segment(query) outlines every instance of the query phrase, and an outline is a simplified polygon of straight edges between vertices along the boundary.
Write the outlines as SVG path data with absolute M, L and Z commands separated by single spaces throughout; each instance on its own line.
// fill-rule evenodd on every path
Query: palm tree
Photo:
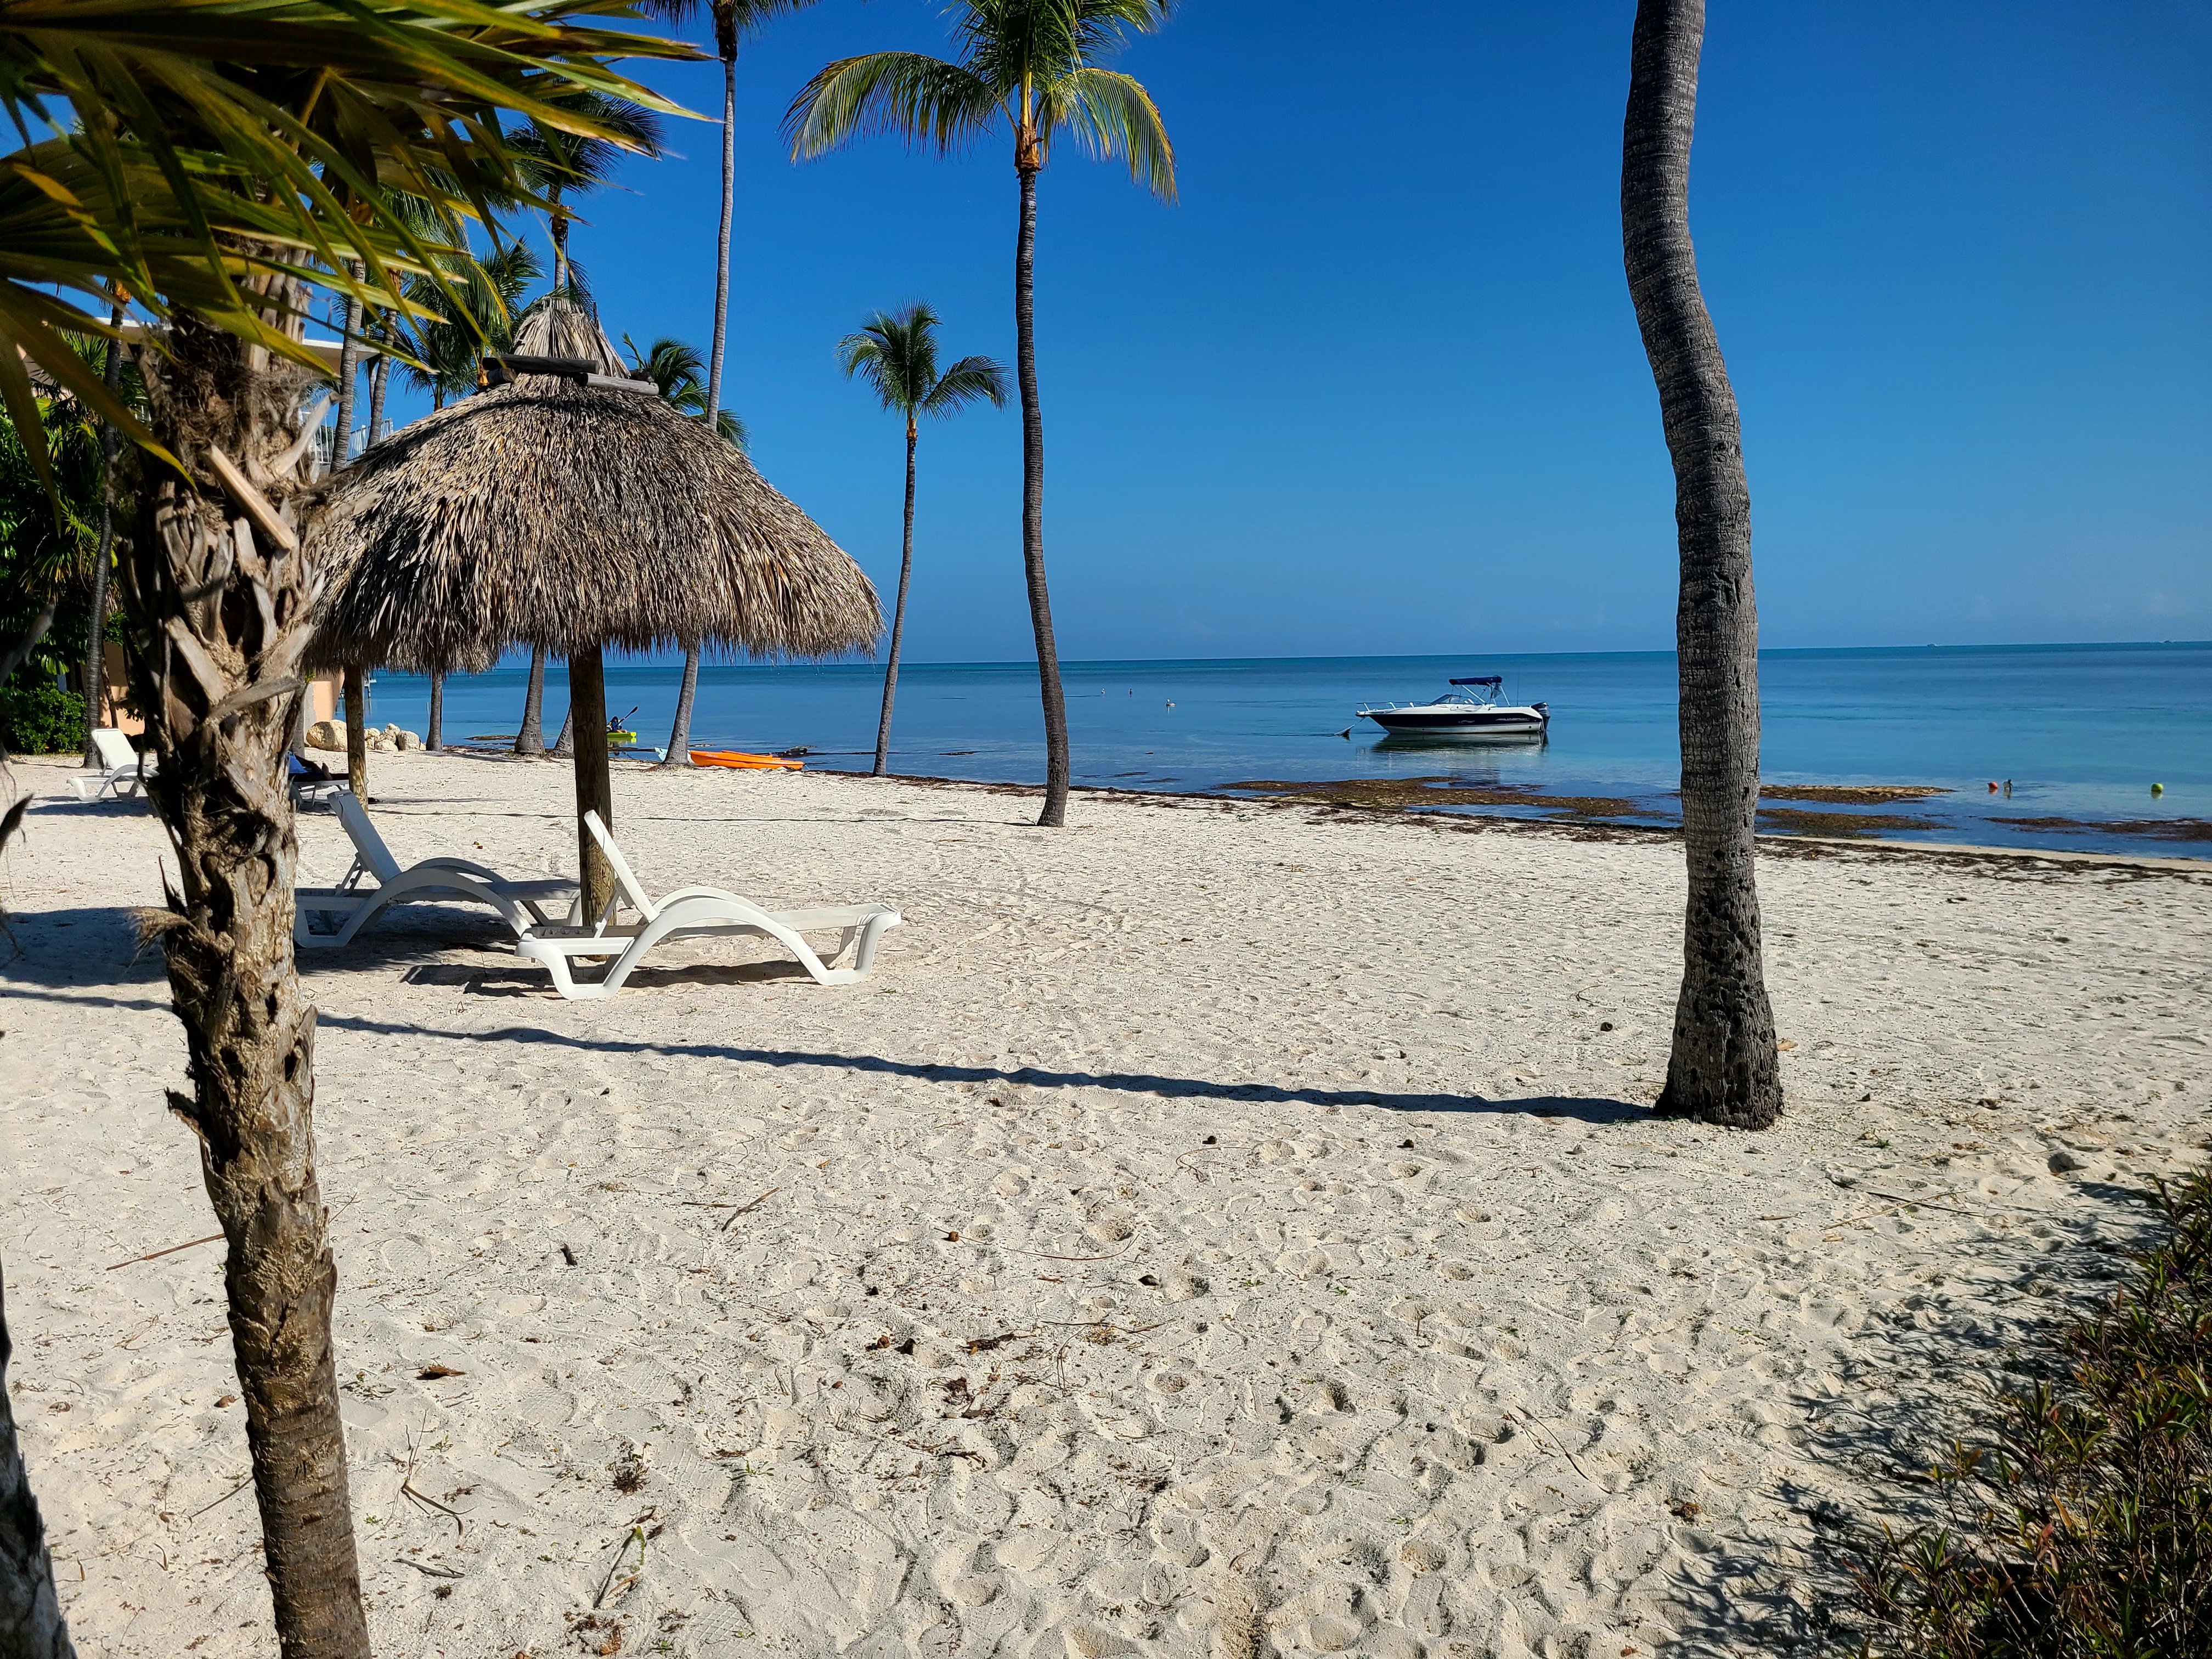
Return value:
M 583 88 L 573 88 L 552 96 L 562 110 L 586 118 L 608 137 L 581 136 L 545 121 L 532 119 L 512 140 L 526 180 L 543 189 L 549 203 L 549 228 L 554 252 L 552 290 L 540 301 L 565 297 L 590 307 L 568 252 L 571 216 L 563 204 L 564 192 L 590 191 L 607 185 L 626 149 L 658 156 L 662 137 L 658 115 L 639 104 Z M 549 654 L 542 646 L 533 648 L 523 715 L 513 750 L 517 755 L 544 756 L 541 708 Z
M 979 356 L 966 356 L 938 373 L 935 332 L 940 320 L 927 304 L 915 303 L 890 314 L 878 312 L 872 321 L 839 342 L 838 358 L 848 379 L 861 374 L 877 393 L 883 407 L 905 416 L 906 466 L 902 564 L 872 772 L 879 777 L 887 774 L 888 750 L 912 561 L 919 416 L 947 418 L 977 400 L 1003 407 L 1008 392 L 1005 368 L 993 360 Z
M 483 352 L 510 350 L 524 292 L 543 275 L 541 264 L 527 243 L 516 239 L 481 259 L 464 252 L 447 263 L 440 277 L 418 276 L 407 286 L 408 299 L 426 308 L 441 307 L 437 314 L 410 324 L 396 319 L 386 320 L 387 343 L 397 343 L 412 357 L 401 372 L 413 388 L 429 392 L 437 410 L 450 396 L 464 396 L 475 387 L 477 367 Z M 442 748 L 443 671 L 432 671 L 424 746 L 432 751 Z M 371 410 L 371 434 L 373 439 L 381 402 L 381 380 Z M 380 371 L 391 362 L 388 356 L 380 362 Z
M 147 451 L 116 586 L 134 648 L 126 655 L 160 763 L 148 792 L 177 856 L 166 906 L 140 921 L 161 945 L 190 1084 L 166 1100 L 197 1135 L 205 1185 L 228 1244 L 225 1285 L 275 1619 L 283 1659 L 368 1659 L 330 1323 L 337 1274 L 313 1161 L 313 1005 L 301 995 L 292 950 L 296 841 L 286 759 L 325 570 L 300 556 L 312 434 L 298 429 L 299 392 L 321 372 L 304 343 L 307 249 L 339 290 L 396 306 L 398 259 L 431 264 L 434 251 L 377 205 L 384 188 L 437 193 L 442 168 L 482 207 L 488 190 L 520 187 L 492 116 L 502 109 L 564 120 L 539 94 L 567 83 L 650 98 L 605 67 L 611 57 L 682 56 L 682 47 L 584 21 L 617 0 L 530 0 L 507 10 L 458 0 L 282 0 L 249 7 L 0 6 L 0 108 L 15 133 L 67 131 L 23 145 L 0 167 L 0 395 L 20 430 L 37 422 L 27 359 Z M 113 332 L 64 294 L 110 301 L 119 287 L 167 329 L 161 354 L 143 353 L 149 407 L 142 420 L 69 348 L 65 331 Z M 27 1651 L 66 1653 L 66 1636 L 36 1583 L 43 1553 L 0 1550 L 0 1607 L 28 1608 Z M 27 1517 L 28 1490 L 3 1474 L 10 1538 Z
M 98 767 L 100 759 L 92 734 L 103 722 L 106 701 L 105 650 L 109 608 L 109 581 L 114 534 L 113 474 L 119 438 L 112 424 L 103 421 L 100 425 L 101 492 L 98 545 L 94 558 L 84 672 L 86 725 L 82 763 L 88 769 Z M 112 397 L 121 386 L 124 349 L 118 337 L 106 341 L 102 384 Z M 119 331 L 126 307 L 118 301 L 111 307 L 110 324 Z
M 1639 0 L 1633 31 L 1630 88 L 1624 126 L 1621 202 L 1626 273 L 1656 388 L 1676 480 L 1680 585 L 1677 621 L 1683 805 L 1687 879 L 1684 961 L 1668 1076 L 1656 1109 L 1733 1127 L 1765 1128 L 1778 1120 L 1783 1104 L 1776 1032 L 1764 981 L 1753 830 L 1759 790 L 1759 705 L 1749 500 L 1737 406 L 1700 289 L 1688 222 L 1687 184 L 1705 17 L 1705 0 Z
M 715 379 L 696 347 L 666 337 L 655 340 L 649 349 L 641 350 L 627 333 L 623 343 L 630 354 L 635 370 L 654 382 L 661 396 L 687 414 L 703 419 L 711 404 L 709 389 Z M 700 648 L 695 643 L 688 644 L 669 747 L 660 763 L 664 769 L 690 767 L 689 737 L 701 660 Z M 726 441 L 741 451 L 747 447 L 749 434 L 743 420 L 729 409 L 715 410 L 716 429 Z M 570 737 L 569 728 L 564 725 L 562 753 Z
M 555 256 L 553 287 L 556 295 L 566 291 L 569 282 L 568 234 L 573 216 L 563 204 L 564 194 L 605 188 L 626 152 L 655 157 L 660 154 L 663 137 L 659 115 L 644 105 L 586 88 L 573 87 L 549 94 L 546 100 L 564 113 L 583 118 L 596 131 L 582 135 L 541 118 L 532 118 L 509 139 L 524 182 L 544 191 L 547 201 L 549 229 Z
M 815 0 L 707 0 L 724 76 L 720 206 L 717 249 L 716 295 L 702 409 L 720 415 L 734 206 L 736 66 L 740 40 L 777 16 L 803 9 Z M 689 731 L 700 665 L 700 650 L 696 642 L 688 642 L 676 714 L 663 765 L 674 768 L 689 767 Z M 645 0 L 641 9 L 649 15 L 680 23 L 697 10 L 701 0 Z
M 1070 777 L 1066 724 L 1047 588 L 1042 534 L 1043 441 L 1036 380 L 1033 325 L 1033 275 L 1037 179 L 1060 131 L 1096 157 L 1126 157 L 1133 178 L 1166 200 L 1175 194 L 1173 149 L 1152 96 L 1133 77 L 1097 66 L 1133 33 L 1154 33 L 1167 21 L 1174 0 L 951 0 L 958 63 L 906 52 L 884 52 L 841 60 L 824 67 L 799 94 L 785 118 L 795 158 L 820 155 L 867 131 L 891 131 L 950 153 L 1003 120 L 1012 138 L 1020 194 L 1014 293 L 1024 454 L 1023 532 L 1024 565 L 1037 653 L 1047 744 L 1047 790 L 1041 825 L 1063 824 Z
M 653 382 L 661 397 L 685 413 L 702 419 L 709 405 L 704 361 L 696 348 L 672 337 L 657 338 L 648 349 L 641 349 L 627 333 L 623 343 L 630 354 L 635 371 Z M 716 428 L 724 440 L 742 451 L 746 448 L 750 434 L 742 417 L 726 408 L 717 410 Z

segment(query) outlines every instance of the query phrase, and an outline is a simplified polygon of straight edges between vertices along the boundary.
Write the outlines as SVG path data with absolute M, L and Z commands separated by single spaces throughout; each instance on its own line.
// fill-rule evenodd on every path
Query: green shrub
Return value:
M 1960 1448 L 1935 1474 L 1950 1501 L 1954 1527 L 1884 1534 L 1863 1552 L 1856 1573 L 1875 1632 L 1865 1651 L 1935 1659 L 2125 1659 L 2212 1654 L 2212 1175 L 2201 1170 L 2157 1191 L 2161 1236 L 2133 1258 L 2121 1289 L 2102 1310 L 2055 1337 L 2045 1380 L 1995 1389 L 1995 1433 L 1987 1445 Z
M 26 684 L 20 678 L 0 686 L 0 746 L 10 752 L 30 754 L 65 753 L 81 750 L 84 742 L 85 705 L 81 695 L 62 690 L 47 681 Z

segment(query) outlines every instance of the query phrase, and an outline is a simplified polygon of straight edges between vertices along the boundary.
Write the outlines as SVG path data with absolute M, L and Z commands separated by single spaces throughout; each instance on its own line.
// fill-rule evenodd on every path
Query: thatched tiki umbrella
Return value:
M 597 350 L 488 360 L 493 368 L 535 370 L 410 424 L 341 473 L 307 530 L 307 550 L 337 571 L 325 603 L 316 656 L 325 663 L 380 663 L 416 672 L 478 671 L 516 643 L 543 647 L 569 663 L 580 874 L 589 915 L 599 915 L 611 896 L 611 875 L 580 819 L 591 809 L 612 825 L 602 653 L 700 641 L 763 656 L 816 658 L 872 649 L 881 628 L 878 595 L 856 563 L 713 429 L 681 414 L 646 384 L 608 376 Z M 549 327 L 599 331 L 571 307 L 556 303 Z M 564 342 L 542 327 L 518 347 Z

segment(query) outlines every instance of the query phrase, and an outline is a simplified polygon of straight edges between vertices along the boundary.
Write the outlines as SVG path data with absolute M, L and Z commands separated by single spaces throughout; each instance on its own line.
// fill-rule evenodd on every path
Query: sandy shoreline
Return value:
M 1208 800 L 1078 797 L 1069 832 L 1035 831 L 1026 800 L 975 786 L 617 769 L 618 834 L 650 890 L 710 881 L 778 904 L 881 900 L 902 910 L 868 985 L 828 991 L 743 945 L 674 949 L 607 1003 L 564 1004 L 469 912 L 416 909 L 304 966 L 317 1004 L 319 1161 L 335 1222 L 354 1506 L 380 1655 L 840 1653 L 1509 1655 L 1780 1650 L 1813 1639 L 1837 1582 L 1826 1534 L 1887 1514 L 1991 1346 L 2099 1286 L 2094 1236 L 2125 1230 L 2147 1178 L 2201 1157 L 2211 1103 L 2212 869 L 1830 845 L 1764 859 L 1760 873 L 1790 1115 L 1757 1139 L 1653 1121 L 1679 951 L 1679 851 L 1664 839 Z M 112 1267 L 214 1231 L 186 1131 L 161 1109 L 183 1053 L 156 963 L 131 957 L 125 906 L 155 901 L 162 834 L 143 809 L 63 805 L 60 768 L 21 763 L 11 775 L 43 796 L 0 872 L 16 955 L 0 968 L 9 1204 L 0 1224 L 23 1431 L 82 1651 L 89 1656 L 272 1655 L 246 1463 L 214 1245 Z M 574 865 L 565 768 L 456 757 L 376 757 L 376 818 L 400 858 L 459 852 L 520 873 Z M 304 879 L 335 879 L 348 860 L 331 814 L 302 818 Z

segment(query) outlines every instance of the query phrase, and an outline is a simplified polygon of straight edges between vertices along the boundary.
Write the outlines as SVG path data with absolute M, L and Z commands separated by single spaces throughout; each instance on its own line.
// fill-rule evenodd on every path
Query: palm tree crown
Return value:
M 412 279 L 407 297 L 426 307 L 441 307 L 442 314 L 392 326 L 396 342 L 413 362 L 401 361 L 402 374 L 411 386 L 432 393 L 438 404 L 475 390 L 480 354 L 510 349 L 524 293 L 543 273 L 536 255 L 526 243 L 514 240 L 480 260 L 465 256 L 450 261 L 441 280 L 426 276 Z
M 1033 171 L 1046 165 L 1054 137 L 1065 130 L 1088 154 L 1127 159 L 1134 179 L 1166 200 L 1176 192 L 1173 150 L 1158 110 L 1142 85 L 1130 76 L 1097 66 L 1134 33 L 1152 33 L 1167 21 L 1175 0 L 955 0 L 953 31 L 961 61 L 956 63 L 913 52 L 880 52 L 840 60 L 826 66 L 801 91 L 785 118 L 795 159 L 823 155 L 865 133 L 889 132 L 954 151 L 1004 119 L 1017 141 L 1017 166 Z
M 622 342 L 632 358 L 635 372 L 653 382 L 661 397 L 680 410 L 696 418 L 703 416 L 708 406 L 706 361 L 697 348 L 672 337 L 657 338 L 649 348 L 641 349 L 627 333 Z M 724 440 L 740 450 L 746 448 L 749 434 L 742 418 L 726 408 L 717 411 L 716 427 Z
M 605 137 L 568 131 L 543 118 L 532 118 L 507 140 L 522 183 L 544 193 L 550 206 L 549 222 L 556 255 L 556 289 L 566 289 L 569 280 L 567 246 L 570 216 L 562 204 L 564 193 L 591 191 L 606 185 L 626 150 L 656 158 L 662 151 L 663 134 L 659 114 L 644 106 L 588 88 L 569 88 L 549 94 L 546 99 L 566 116 L 580 118 Z
M 916 302 L 891 313 L 877 313 L 872 321 L 840 341 L 837 349 L 840 364 L 848 378 L 861 378 L 874 390 L 884 409 L 904 415 L 910 427 L 920 415 L 945 418 L 971 402 L 984 401 L 1002 407 L 1010 393 L 1006 373 L 1000 364 L 981 356 L 965 356 L 939 374 L 935 331 L 941 321 L 928 305 Z

